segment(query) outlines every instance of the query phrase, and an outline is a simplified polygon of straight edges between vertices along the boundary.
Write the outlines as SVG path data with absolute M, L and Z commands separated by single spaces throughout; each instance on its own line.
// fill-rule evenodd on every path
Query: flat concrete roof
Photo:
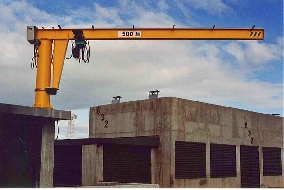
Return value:
M 25 106 L 18 105 L 6 104 L 0 103 L 0 113 L 5 113 L 9 114 L 22 115 L 38 117 L 50 118 L 60 120 L 70 120 L 71 118 L 71 111 L 67 111 L 51 109 L 40 108 Z

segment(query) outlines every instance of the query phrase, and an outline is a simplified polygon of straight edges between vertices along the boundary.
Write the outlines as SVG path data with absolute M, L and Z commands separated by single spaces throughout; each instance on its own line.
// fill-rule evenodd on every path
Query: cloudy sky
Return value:
M 160 97 L 176 97 L 271 114 L 276 113 L 283 114 L 283 0 L 145 0 L 141 1 L 119 0 L 108 1 L 102 0 L 26 0 L 20 1 L 0 0 L 0 33 L 1 37 L 0 66 L 0 103 L 6 103 L 31 106 L 34 102 L 34 94 L 36 70 L 30 69 L 30 63 L 33 56 L 33 46 L 26 41 L 26 27 L 31 25 L 48 28 L 55 27 L 59 24 L 64 28 L 89 28 L 93 25 L 98 28 L 140 27 L 170 27 L 174 25 L 178 28 L 210 28 L 214 25 L 218 28 L 250 28 L 254 25 L 258 28 L 265 28 L 265 40 L 261 41 L 91 41 L 91 54 L 90 63 L 84 64 L 72 59 L 66 60 L 58 94 L 51 99 L 52 105 L 55 109 L 70 110 L 78 116 L 75 122 L 75 138 L 83 138 L 88 137 L 88 115 L 89 107 L 110 103 L 113 96 L 120 95 L 123 102 L 147 99 L 149 90 L 160 90 Z M 66 138 L 67 132 L 67 122 L 59 122 L 59 138 Z M 66 57 L 70 57 L 70 48 L 68 48 Z

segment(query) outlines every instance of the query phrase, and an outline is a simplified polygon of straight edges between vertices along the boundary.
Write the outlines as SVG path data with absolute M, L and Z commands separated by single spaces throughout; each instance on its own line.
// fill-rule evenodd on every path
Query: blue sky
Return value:
M 137 1 L 123 0 L 111 1 L 99 0 L 95 1 L 87 0 L 82 1 L 76 0 L 39 0 L 19 1 L 1 0 L 0 5 L 0 30 L 2 50 L 0 54 L 0 102 L 32 106 L 34 99 L 35 70 L 31 70 L 29 66 L 33 53 L 33 48 L 26 40 L 26 26 L 31 25 L 49 27 L 60 25 L 64 28 L 82 28 L 94 26 L 111 28 L 120 27 L 132 27 L 133 23 L 137 27 L 170 27 L 174 24 L 178 27 L 201 28 L 208 28 L 214 25 L 218 28 L 249 28 L 254 26 L 265 29 L 265 39 L 261 41 L 129 41 L 91 41 L 91 60 L 89 64 L 80 64 L 75 60 L 66 60 L 59 91 L 57 96 L 52 97 L 52 104 L 55 109 L 71 110 L 79 116 L 75 123 L 75 138 L 88 137 L 88 107 L 110 103 L 113 96 L 121 95 L 123 102 L 146 99 L 148 91 L 159 89 L 162 97 L 171 96 L 270 114 L 279 112 L 283 117 L 283 1 L 279 0 L 165 0 L 155 1 L 149 0 Z M 67 123 L 61 122 L 60 138 L 66 138 Z M 69 48 L 66 55 L 70 54 Z

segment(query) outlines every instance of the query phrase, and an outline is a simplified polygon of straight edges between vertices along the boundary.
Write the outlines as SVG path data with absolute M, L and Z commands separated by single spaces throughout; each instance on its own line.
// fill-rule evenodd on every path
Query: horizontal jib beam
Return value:
M 137 28 L 133 29 L 129 28 L 119 28 L 115 29 L 82 29 L 84 36 L 86 40 L 260 40 L 264 39 L 264 29 L 234 29 L 230 28 L 218 29 L 213 28 L 209 29 L 177 28 Z M 41 39 L 52 39 L 50 40 L 62 39 L 73 40 L 74 38 L 73 29 L 36 29 L 36 38 L 40 40 Z

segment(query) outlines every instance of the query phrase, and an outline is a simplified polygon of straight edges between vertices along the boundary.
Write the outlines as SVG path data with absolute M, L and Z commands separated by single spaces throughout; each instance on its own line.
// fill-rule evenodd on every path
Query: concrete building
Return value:
M 220 187 L 284 187 L 283 136 L 283 117 L 276 116 L 188 100 L 170 97 L 166 97 L 96 106 L 90 108 L 90 118 L 89 137 L 95 139 L 107 138 L 116 139 L 123 137 L 135 138 L 148 137 L 159 137 L 160 143 L 159 147 L 153 146 L 134 145 L 104 144 L 99 145 L 95 143 L 83 146 L 82 157 L 82 185 L 91 186 L 103 182 L 132 182 L 143 182 L 157 184 L 161 187 L 205 187 L 209 188 Z M 139 167 L 138 171 L 132 168 Z M 148 176 L 145 180 L 142 176 Z
M 59 120 L 70 120 L 71 116 L 71 112 L 51 109 L 46 109 L 0 103 L 0 187 L 29 187 L 27 188 L 36 187 L 53 187 L 54 139 L 55 122 Z

